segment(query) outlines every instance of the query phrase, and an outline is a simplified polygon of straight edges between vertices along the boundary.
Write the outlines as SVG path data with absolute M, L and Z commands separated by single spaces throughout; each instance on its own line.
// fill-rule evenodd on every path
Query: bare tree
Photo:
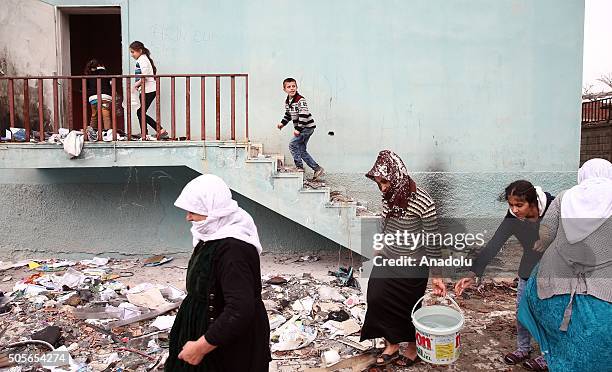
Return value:
M 585 100 L 592 100 L 596 99 L 596 94 L 592 92 L 592 90 L 594 85 L 592 84 L 584 84 L 583 88 L 582 97 Z
M 596 80 L 605 84 L 610 88 L 612 89 L 612 73 L 608 73 L 608 74 L 603 75 L 599 78 Z

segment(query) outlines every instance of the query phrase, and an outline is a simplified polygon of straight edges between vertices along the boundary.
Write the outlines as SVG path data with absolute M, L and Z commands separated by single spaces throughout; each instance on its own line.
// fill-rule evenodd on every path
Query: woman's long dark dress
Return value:
M 261 281 L 259 256 L 254 246 L 232 237 L 198 244 L 195 249 L 189 262 L 186 281 L 187 295 L 180 308 L 170 334 L 170 353 L 165 365 L 166 372 L 180 372 L 184 371 L 197 372 L 210 371 L 229 372 L 268 371 L 268 365 L 271 358 L 269 346 L 269 323 L 266 311 L 261 298 Z M 192 366 L 177 358 L 185 342 L 198 340 L 203 334 L 210 344 L 218 346 L 214 351 L 208 354 L 198 366 Z

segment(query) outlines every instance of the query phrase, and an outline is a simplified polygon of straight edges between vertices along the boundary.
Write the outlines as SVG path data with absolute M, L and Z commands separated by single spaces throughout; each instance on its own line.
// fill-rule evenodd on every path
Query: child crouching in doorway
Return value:
M 98 116 L 98 105 L 97 82 L 97 78 L 88 78 L 86 81 L 86 91 L 91 109 L 90 126 L 87 130 L 88 134 L 90 140 L 97 140 Z M 101 108 L 103 129 L 106 130 L 111 129 L 111 107 L 112 97 L 110 78 L 101 78 Z M 84 72 L 84 75 L 93 76 L 103 76 L 108 74 L 103 62 L 97 59 L 91 59 L 86 65 Z

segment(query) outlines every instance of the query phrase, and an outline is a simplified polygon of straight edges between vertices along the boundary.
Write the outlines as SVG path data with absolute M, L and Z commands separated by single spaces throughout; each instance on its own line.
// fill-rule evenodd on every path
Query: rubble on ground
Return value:
M 168 333 L 174 321 L 175 313 L 186 294 L 173 286 L 145 283 L 131 287 L 122 283 L 120 279 L 133 276 L 143 265 L 139 263 L 114 260 L 102 257 L 94 257 L 88 260 L 74 261 L 65 260 L 25 261 L 14 263 L 1 263 L 0 270 L 7 272 L 24 267 L 28 268 L 27 276 L 15 283 L 11 292 L 3 293 L 0 307 L 2 327 L 0 331 L 0 344 L 4 347 L 0 362 L 0 368 L 11 367 L 10 371 L 39 371 L 36 363 L 20 363 L 16 365 L 7 357 L 9 353 L 26 355 L 43 354 L 53 349 L 67 351 L 71 357 L 63 365 L 48 370 L 55 371 L 151 371 L 162 365 L 167 355 Z M 157 265 L 170 261 L 171 257 L 162 256 L 144 260 L 144 266 Z M 26 343 L 15 348 L 9 346 Z M 35 344 L 30 340 L 40 340 Z
M 55 259 L 42 261 L 0 262 L 0 274 L 6 287 L 12 284 L 12 289 L 0 295 L 0 371 L 39 371 L 34 364 L 20 364 L 9 369 L 8 352 L 45 353 L 52 347 L 69 353 L 70 359 L 65 366 L 47 370 L 84 372 L 93 371 L 161 371 L 168 354 L 168 336 L 179 305 L 186 293 L 172 285 L 138 280 L 145 270 L 163 270 L 172 257 L 161 255 L 144 260 L 120 260 L 98 257 L 77 261 Z M 359 268 L 332 264 L 329 270 L 320 270 L 330 261 L 315 255 L 291 256 L 278 264 L 274 270 L 266 270 L 266 257 L 262 255 L 262 299 L 267 310 L 271 329 L 272 371 L 360 371 L 366 369 L 384 344 L 382 339 L 360 341 L 359 333 L 366 315 L 365 288 L 360 288 Z M 511 351 L 515 341 L 515 308 L 516 282 L 508 279 L 485 280 L 480 288 L 467 291 L 458 301 L 465 314 L 466 324 L 461 332 L 463 347 L 460 358 L 451 368 L 456 371 L 472 371 L 477 364 L 481 370 L 513 370 L 501 360 L 501 353 Z M 444 370 L 448 368 L 422 363 L 408 370 Z M 184 266 L 172 272 L 179 282 L 184 282 Z M 22 346 L 6 349 L 16 343 Z M 129 280 L 133 285 L 124 284 Z

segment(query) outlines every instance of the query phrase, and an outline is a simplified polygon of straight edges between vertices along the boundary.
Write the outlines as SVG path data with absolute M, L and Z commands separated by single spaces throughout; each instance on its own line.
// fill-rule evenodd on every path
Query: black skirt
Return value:
M 428 268 L 418 268 L 419 273 L 413 273 L 409 278 L 393 269 L 374 266 L 368 283 L 367 300 L 368 307 L 361 333 L 361 340 L 371 339 L 383 337 L 389 342 L 395 344 L 402 342 L 415 342 L 415 329 L 411 319 L 411 312 L 414 305 L 425 293 L 428 281 Z

